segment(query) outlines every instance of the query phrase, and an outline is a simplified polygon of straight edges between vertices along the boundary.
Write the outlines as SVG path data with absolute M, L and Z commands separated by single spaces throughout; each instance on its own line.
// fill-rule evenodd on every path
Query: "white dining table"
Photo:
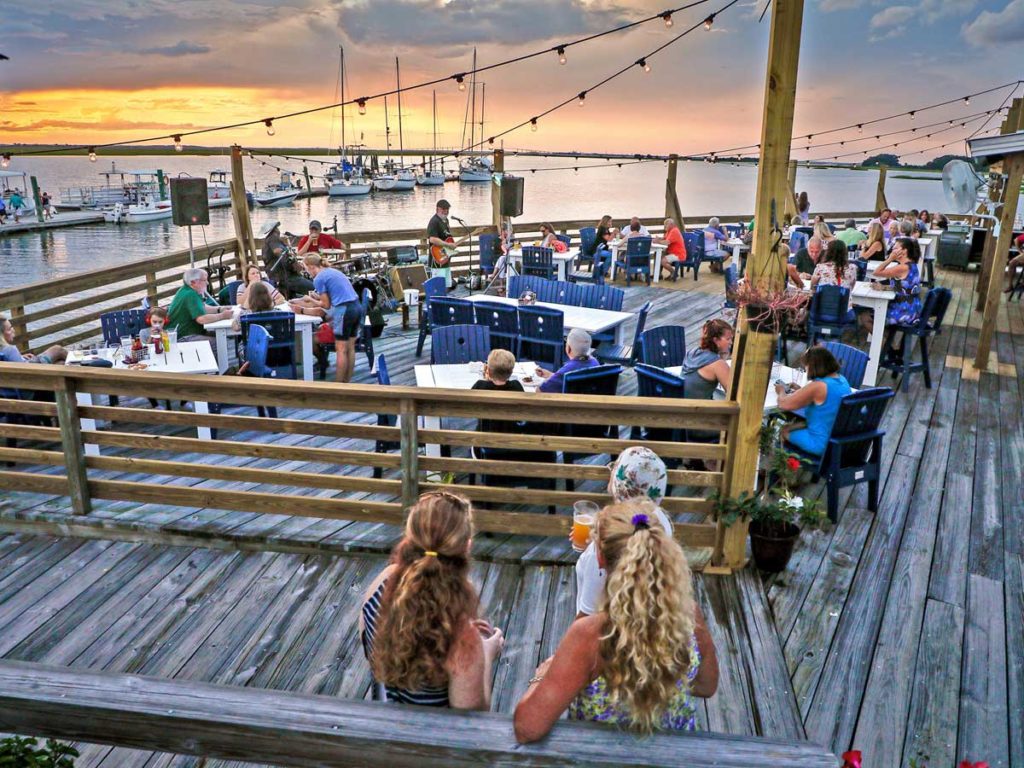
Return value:
M 300 338 L 302 365 L 302 379 L 309 381 L 313 380 L 313 330 L 321 324 L 322 320 L 319 316 L 300 314 L 295 314 L 295 329 Z M 233 319 L 224 319 L 205 325 L 205 330 L 214 332 L 219 370 L 221 374 L 228 368 L 229 358 L 228 338 L 238 336 L 241 332 L 233 328 Z M 274 308 L 278 311 L 291 311 L 287 302 Z
M 430 365 L 415 365 L 414 370 L 417 387 L 471 390 L 476 382 L 483 378 L 484 363 L 480 362 L 473 362 L 465 364 Z M 542 381 L 536 374 L 536 364 L 529 361 L 517 361 L 511 378 L 520 382 L 526 392 L 535 392 Z M 418 421 L 420 429 L 435 430 L 441 429 L 441 417 L 419 415 Z M 440 457 L 440 445 L 428 443 L 425 446 L 427 456 Z
M 556 268 L 556 278 L 561 281 L 566 281 L 568 273 L 568 265 L 572 263 L 576 256 L 576 254 L 570 251 L 560 252 L 553 252 L 553 261 Z M 521 274 L 522 256 L 522 248 L 514 248 L 509 251 L 506 267 L 506 289 L 510 277 Z
M 623 344 L 625 340 L 625 323 L 634 317 L 633 313 L 542 302 L 537 302 L 534 306 L 556 309 L 563 312 L 564 320 L 564 329 L 568 331 L 577 328 L 587 331 L 591 336 L 610 330 L 614 330 L 616 344 Z M 473 302 L 496 302 L 511 306 L 519 306 L 518 297 L 502 297 L 483 294 L 474 294 L 460 298 Z
M 170 350 L 153 356 L 143 362 L 145 367 L 137 369 L 149 372 L 210 375 L 219 373 L 218 365 L 209 341 L 176 342 Z M 101 347 L 95 350 L 96 355 L 84 350 L 72 350 L 67 357 L 65 365 L 77 365 L 88 360 L 103 359 L 112 362 L 115 369 L 129 369 L 118 349 Z M 76 399 L 79 406 L 93 406 L 95 402 L 93 394 L 86 392 L 76 392 Z M 194 409 L 196 414 L 209 414 L 208 402 L 194 401 Z M 83 418 L 81 424 L 82 431 L 96 431 L 95 419 Z M 210 428 L 201 426 L 197 428 L 197 437 L 202 440 L 211 440 Z M 85 455 L 99 455 L 99 445 L 90 443 L 85 443 Z
M 651 251 L 654 261 L 652 276 L 652 282 L 656 283 L 660 282 L 661 274 L 662 257 L 667 245 L 663 243 L 652 242 Z M 611 252 L 611 263 L 609 269 L 609 280 L 613 281 L 615 277 L 616 261 L 625 250 L 628 242 L 628 237 L 612 241 L 609 245 Z
M 750 250 L 750 246 L 741 239 L 742 238 L 734 237 L 726 241 L 726 245 L 732 249 L 732 256 L 734 264 L 739 268 L 742 252 Z

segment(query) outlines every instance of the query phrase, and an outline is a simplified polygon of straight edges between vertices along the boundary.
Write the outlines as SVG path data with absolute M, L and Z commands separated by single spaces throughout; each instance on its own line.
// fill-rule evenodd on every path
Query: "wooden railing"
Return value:
M 0 424 L 0 437 L 32 442 L 0 448 L 0 461 L 13 462 L 17 468 L 0 472 L 0 488 L 70 496 L 75 513 L 88 514 L 93 498 L 402 525 L 406 508 L 424 491 L 448 489 L 492 508 L 477 511 L 477 527 L 483 531 L 565 537 L 571 524 L 571 516 L 542 514 L 550 506 L 565 510 L 580 499 L 606 503 L 607 468 L 594 464 L 555 463 L 553 453 L 614 456 L 630 445 L 648 445 L 666 460 L 700 459 L 719 463 L 716 471 L 669 470 L 667 483 L 688 493 L 665 498 L 663 506 L 670 513 L 710 514 L 709 490 L 726 489 L 730 443 L 739 409 L 731 402 L 484 392 L 197 376 L 26 364 L 4 364 L 2 386 L 40 393 L 34 401 L 0 398 L 0 412 L 19 414 L 27 424 Z M 642 442 L 629 438 L 630 427 L 637 426 L 720 431 L 722 443 Z M 722 559 L 724 530 L 707 522 L 678 524 L 677 535 L 686 546 L 707 549 L 717 563 Z M 262 418 L 252 415 L 202 413 L 205 402 L 300 409 L 301 417 Z M 534 427 L 529 434 L 484 433 L 473 429 L 480 418 L 526 420 Z M 619 425 L 625 437 L 600 438 L 563 436 L 562 424 Z M 472 445 L 542 453 L 521 460 L 477 460 L 468 455 Z M 484 474 L 498 478 L 530 479 L 533 487 L 512 489 L 457 480 Z M 197 412 L 150 409 L 145 399 L 128 408 L 129 398 L 195 402 Z M 250 484 L 246 490 L 220 489 L 203 481 Z M 445 417 L 439 428 L 423 429 L 420 418 Z M 146 475 L 145 481 L 111 479 L 111 474 Z M 190 478 L 196 485 L 160 482 L 155 478 Z M 57 420 L 57 426 L 33 424 L 31 416 Z M 218 431 L 215 440 L 192 436 L 210 428 Z M 122 398 L 118 407 L 97 404 L 112 395 Z M 304 488 L 331 491 L 330 495 L 302 495 Z M 392 426 L 378 425 L 378 414 L 387 415 Z M 228 456 L 253 459 L 244 467 Z
M 351 765 L 388 768 L 415 766 L 425 768 L 476 765 L 563 766 L 567 765 L 732 768 L 762 765 L 778 768 L 835 768 L 836 758 L 815 744 L 704 733 L 655 734 L 638 742 L 634 735 L 609 726 L 559 721 L 543 741 L 528 746 L 516 743 L 510 719 L 503 715 L 375 703 L 322 696 L 57 667 L 18 661 L 0 661 L 0 731 L 11 733 L 235 761 L 301 768 Z

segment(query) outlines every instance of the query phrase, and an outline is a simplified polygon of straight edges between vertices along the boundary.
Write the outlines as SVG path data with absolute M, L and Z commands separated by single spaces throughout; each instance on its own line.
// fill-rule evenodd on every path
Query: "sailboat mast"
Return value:
M 345 99 L 345 88 L 344 79 L 345 71 L 343 47 L 339 45 L 340 57 L 340 75 L 341 112 L 341 146 L 342 158 L 343 162 L 346 144 L 345 107 L 344 105 Z
M 430 161 L 430 168 L 433 172 L 433 165 L 436 154 L 437 148 L 436 138 L 437 136 L 436 113 L 436 91 L 432 91 L 433 113 L 433 154 Z
M 473 57 L 473 69 L 471 89 L 471 100 L 472 104 L 470 126 L 471 131 L 469 147 L 473 147 L 475 135 L 476 107 L 476 82 L 477 78 L 476 73 L 477 63 L 476 48 L 474 48 Z
M 398 118 L 399 132 L 400 152 L 404 157 L 404 147 L 402 125 L 401 91 L 399 65 L 398 57 L 396 56 L 396 82 L 398 106 Z
M 389 117 L 388 110 L 387 97 L 385 94 L 384 101 L 385 114 L 386 136 L 386 146 L 389 163 L 391 162 L 391 158 L 390 151 L 391 153 L 390 134 Z
M 486 84 L 482 82 L 481 87 L 480 129 L 480 142 L 483 143 L 485 134 L 484 131 L 484 121 L 485 93 Z

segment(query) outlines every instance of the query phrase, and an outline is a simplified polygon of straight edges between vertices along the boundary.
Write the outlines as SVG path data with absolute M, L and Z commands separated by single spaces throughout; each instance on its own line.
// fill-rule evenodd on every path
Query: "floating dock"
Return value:
M 0 226 L 0 236 L 14 234 L 22 234 L 39 231 L 104 222 L 104 214 L 99 211 L 66 211 L 57 213 L 50 219 L 38 221 L 34 218 L 28 219 L 15 223 L 12 217 L 8 217 L 8 222 Z

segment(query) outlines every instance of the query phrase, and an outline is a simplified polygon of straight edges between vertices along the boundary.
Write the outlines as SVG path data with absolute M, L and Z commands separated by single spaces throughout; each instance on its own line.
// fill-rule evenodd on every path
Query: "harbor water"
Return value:
M 574 165 L 573 159 L 506 156 L 506 171 L 526 177 L 523 222 L 594 219 L 608 213 L 618 220 L 634 215 L 658 217 L 664 209 L 665 163 L 659 162 L 591 167 L 605 161 L 580 158 L 578 171 L 558 169 Z M 0 288 L 8 288 L 157 256 L 188 246 L 188 232 L 167 220 L 136 224 L 95 224 L 0 238 Z M 251 218 L 257 232 L 267 220 L 280 219 L 282 230 L 303 234 L 312 218 L 331 228 L 336 218 L 341 240 L 347 232 L 425 227 L 440 197 L 450 200 L 453 214 L 473 225 L 491 221 L 490 185 L 448 182 L 443 186 L 346 198 L 313 197 L 281 207 L 252 209 Z M 161 156 L 104 157 L 94 164 L 84 157 L 15 158 L 11 168 L 37 176 L 41 188 L 58 201 L 60 188 L 101 185 L 100 172 L 110 170 L 112 160 L 119 170 L 162 170 L 167 177 L 183 174 L 206 177 L 211 170 L 230 170 L 229 156 Z M 747 164 L 683 162 L 679 165 L 677 193 L 685 216 L 701 217 L 749 212 L 754 208 L 757 167 Z M 874 203 L 878 172 L 843 169 L 799 169 L 797 188 L 808 192 L 813 211 L 869 210 Z M 891 171 L 888 176 L 885 193 L 891 206 L 898 209 L 946 209 L 938 174 Z M 211 209 L 209 226 L 192 228 L 196 245 L 234 236 L 230 206 Z M 251 192 L 279 180 L 278 170 L 245 158 L 246 189 Z M 288 167 L 301 180 L 302 163 L 269 158 L 275 165 Z M 310 175 L 324 174 L 327 166 L 309 162 Z M 313 186 L 320 187 L 323 181 L 313 177 Z

